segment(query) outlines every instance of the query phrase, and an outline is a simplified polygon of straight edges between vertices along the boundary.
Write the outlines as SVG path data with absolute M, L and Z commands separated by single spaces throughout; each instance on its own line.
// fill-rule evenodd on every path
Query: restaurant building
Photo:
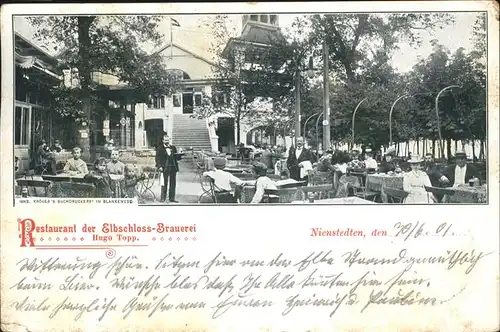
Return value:
M 60 84 L 62 79 L 62 74 L 57 68 L 57 60 L 51 55 L 20 34 L 16 32 L 14 37 L 15 41 L 15 78 L 14 123 L 14 156 L 19 159 L 19 170 L 26 170 L 31 168 L 31 151 L 35 149 L 38 143 L 43 139 L 49 144 L 53 143 L 53 138 L 63 132 L 61 119 L 56 113 L 52 111 L 53 99 L 51 88 Z

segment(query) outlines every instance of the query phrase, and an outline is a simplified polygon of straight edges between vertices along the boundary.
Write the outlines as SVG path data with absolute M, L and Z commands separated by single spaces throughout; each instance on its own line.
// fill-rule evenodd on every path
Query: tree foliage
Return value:
M 170 92 L 175 80 L 165 67 L 159 54 L 148 55 L 142 48 L 145 41 L 160 44 L 163 36 L 158 27 L 162 16 L 126 16 L 114 15 L 112 16 L 36 16 L 27 18 L 31 25 L 37 27 L 34 37 L 53 46 L 59 53 L 57 57 L 62 68 L 70 69 L 74 68 L 78 69 L 80 85 L 79 91 L 69 93 L 64 87 L 57 93 L 63 105 L 70 103 L 74 106 L 81 106 L 74 111 L 78 114 L 85 103 L 84 98 L 89 98 L 98 83 L 92 82 L 92 73 L 97 72 L 114 75 L 121 82 L 126 83 L 135 89 L 139 96 L 143 98 L 150 94 Z M 69 97 L 64 100 L 63 96 Z
M 206 101 L 197 111 L 198 117 L 205 117 L 220 113 L 234 117 L 238 136 L 235 140 L 240 141 L 240 130 L 241 122 L 245 121 L 249 125 L 260 121 L 271 113 L 267 106 L 272 105 L 272 112 L 276 113 L 289 112 L 288 108 L 284 111 L 283 105 L 288 106 L 287 99 L 293 85 L 293 77 L 286 71 L 288 59 L 293 59 L 294 46 L 287 43 L 282 39 L 271 36 L 273 42 L 268 47 L 256 48 L 244 43 L 236 43 L 236 47 L 229 49 L 225 47 L 231 39 L 240 37 L 235 28 L 231 26 L 229 17 L 225 15 L 217 15 L 215 19 L 209 23 L 214 39 L 210 51 L 215 59 L 214 74 L 215 83 L 213 87 L 212 97 L 204 96 Z

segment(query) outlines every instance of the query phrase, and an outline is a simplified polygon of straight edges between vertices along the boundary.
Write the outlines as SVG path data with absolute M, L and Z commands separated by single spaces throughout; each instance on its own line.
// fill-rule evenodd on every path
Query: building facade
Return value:
M 51 55 L 18 33 L 15 33 L 15 77 L 14 120 L 14 156 L 19 159 L 19 170 L 26 170 L 33 167 L 32 162 L 32 152 L 43 139 L 49 144 L 53 143 L 53 139 L 57 133 L 61 133 L 61 124 L 59 115 L 52 111 L 53 100 L 52 87 L 59 85 L 62 79 L 62 74 L 57 68 L 57 60 Z

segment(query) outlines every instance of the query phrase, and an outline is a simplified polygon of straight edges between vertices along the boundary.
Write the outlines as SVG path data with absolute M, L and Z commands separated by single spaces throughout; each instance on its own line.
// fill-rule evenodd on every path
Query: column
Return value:
M 122 109 L 120 109 L 120 148 L 123 149 L 126 145 L 126 140 L 125 142 L 126 137 L 125 132 L 125 126 L 122 122 L 122 121 L 125 117 L 124 110 Z

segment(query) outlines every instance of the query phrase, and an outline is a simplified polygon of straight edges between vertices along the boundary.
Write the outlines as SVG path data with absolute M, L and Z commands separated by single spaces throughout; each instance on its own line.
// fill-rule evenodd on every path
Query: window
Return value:
M 273 25 L 277 25 L 278 16 L 276 15 L 270 15 L 270 23 Z
M 161 109 L 165 107 L 165 101 L 164 96 L 152 96 L 151 98 L 150 96 L 150 101 L 148 107 L 148 108 L 155 109 Z
M 16 106 L 15 109 L 15 138 L 14 145 L 28 145 L 30 136 L 30 108 L 26 107 Z
M 180 94 L 174 94 L 173 97 L 173 107 L 181 107 L 181 98 Z
M 258 21 L 258 16 L 260 15 L 250 15 L 250 20 L 253 21 Z
M 201 106 L 202 102 L 202 97 L 201 93 L 197 93 L 195 94 L 194 95 L 194 106 Z
M 215 103 L 221 106 L 226 105 L 227 101 L 227 95 L 222 91 L 216 91 L 215 94 Z
M 260 21 L 263 23 L 268 23 L 268 15 L 260 15 Z

